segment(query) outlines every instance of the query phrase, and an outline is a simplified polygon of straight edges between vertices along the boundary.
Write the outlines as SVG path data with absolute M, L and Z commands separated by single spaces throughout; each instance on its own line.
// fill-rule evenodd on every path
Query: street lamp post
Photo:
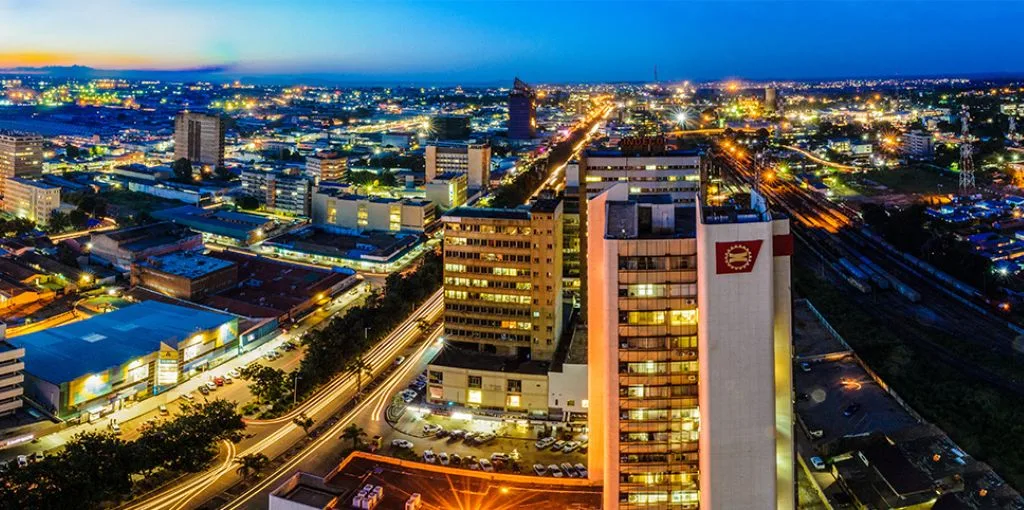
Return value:
M 298 371 L 295 372 L 293 387 L 293 408 L 297 403 L 297 383 L 300 378 Z

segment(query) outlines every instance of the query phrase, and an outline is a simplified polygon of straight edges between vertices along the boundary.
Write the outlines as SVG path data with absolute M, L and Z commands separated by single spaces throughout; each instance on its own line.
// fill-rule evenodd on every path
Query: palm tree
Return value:
M 293 423 L 298 426 L 302 428 L 307 436 L 309 435 L 309 430 L 313 425 L 315 423 L 313 419 L 306 416 L 305 413 L 300 413 L 299 415 L 293 418 Z
M 342 431 L 341 439 L 352 440 L 352 448 L 356 449 L 363 438 L 367 435 L 362 428 L 355 424 L 351 424 Z
M 247 480 L 255 475 L 258 476 L 259 472 L 269 464 L 269 458 L 265 455 L 261 453 L 254 453 L 245 455 L 235 459 L 235 462 L 239 464 L 236 472 L 243 480 Z
M 370 375 L 372 374 L 371 370 L 372 368 L 363 358 L 362 356 L 358 356 L 346 365 L 346 369 L 350 371 L 355 371 L 357 378 L 357 393 L 361 392 L 361 381 L 363 374 Z

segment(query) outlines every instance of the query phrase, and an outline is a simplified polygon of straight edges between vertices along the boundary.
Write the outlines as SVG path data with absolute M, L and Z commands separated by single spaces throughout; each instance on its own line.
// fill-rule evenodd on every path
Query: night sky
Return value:
M 106 69 L 171 69 L 213 67 L 238 75 L 316 75 L 356 81 L 492 82 L 518 75 L 535 82 L 651 80 L 655 64 L 662 80 L 738 77 L 755 79 L 1024 73 L 1024 32 L 1017 25 L 1024 14 L 1024 2 L 889 1 L 885 2 L 676 1 L 672 2 L 609 1 L 599 2 L 398 1 L 256 0 L 0 0 L 0 68 L 19 66 L 82 65 Z

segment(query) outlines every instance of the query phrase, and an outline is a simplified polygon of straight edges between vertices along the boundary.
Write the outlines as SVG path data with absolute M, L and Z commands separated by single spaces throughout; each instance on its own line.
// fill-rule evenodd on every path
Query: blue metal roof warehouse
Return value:
M 8 339 L 9 343 L 27 350 L 24 358 L 25 370 L 34 376 L 54 384 L 72 381 L 82 376 L 104 371 L 159 350 L 162 342 L 175 349 L 178 343 L 196 332 L 215 328 L 232 320 L 233 316 L 154 301 L 146 301 L 82 321 L 18 337 Z

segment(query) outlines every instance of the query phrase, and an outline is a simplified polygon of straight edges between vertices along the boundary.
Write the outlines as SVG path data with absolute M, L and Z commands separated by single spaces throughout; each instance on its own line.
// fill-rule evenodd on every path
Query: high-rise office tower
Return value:
M 508 138 L 514 140 L 526 140 L 534 138 L 536 134 L 536 93 L 530 86 L 517 77 L 514 81 L 514 85 L 508 97 L 508 110 L 509 114 L 508 131 Z
M 771 114 L 775 113 L 777 109 L 777 90 L 772 87 L 765 88 L 764 110 L 766 113 Z
M 431 120 L 430 138 L 437 140 L 466 140 L 471 135 L 471 117 L 467 115 L 461 115 L 448 114 L 444 115 L 438 115 Z
M 630 196 L 628 183 L 611 187 L 589 201 L 588 249 L 589 477 L 604 483 L 604 508 L 794 509 L 791 377 L 791 338 L 789 261 L 792 248 L 788 220 L 773 217 L 757 194 L 735 196 L 729 204 L 680 205 L 664 196 Z
M 174 154 L 175 161 L 184 157 L 193 163 L 214 167 L 223 166 L 225 149 L 224 141 L 225 129 L 224 124 L 219 116 L 185 111 L 180 113 L 175 117 Z
M 6 179 L 16 177 L 28 177 L 40 175 L 42 171 L 42 164 L 43 158 L 42 153 L 43 139 L 40 135 L 4 130 L 0 130 L 0 196 L 4 193 Z
M 471 144 L 452 142 L 433 142 L 426 146 L 424 155 L 425 161 L 425 179 L 428 183 L 433 181 L 438 175 L 451 172 L 468 174 L 468 185 L 470 189 L 484 189 L 490 186 L 491 146 L 487 143 L 477 144 Z
M 442 218 L 445 230 L 444 273 L 445 315 L 445 337 L 448 342 L 471 345 L 482 351 L 537 360 L 551 360 L 562 332 L 562 288 L 560 271 L 562 259 L 562 203 L 556 199 L 541 199 L 521 208 L 505 209 L 460 207 L 447 212 Z

